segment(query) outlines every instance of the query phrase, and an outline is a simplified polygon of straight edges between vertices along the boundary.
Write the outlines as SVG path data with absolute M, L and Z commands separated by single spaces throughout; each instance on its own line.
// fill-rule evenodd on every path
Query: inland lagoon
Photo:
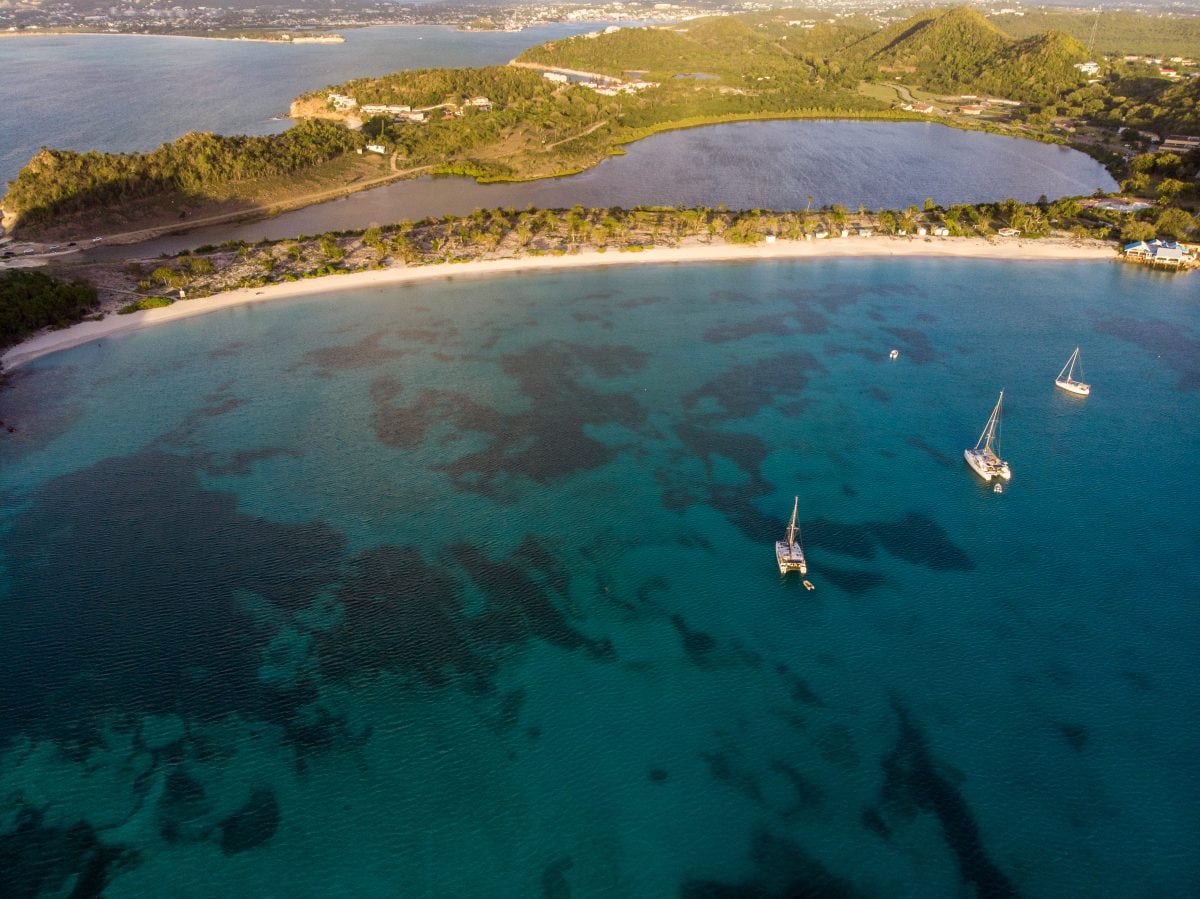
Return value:
M 1040 263 L 939 259 L 826 259 L 542 273 L 392 286 L 239 307 L 77 347 L 24 364 L 0 396 L 0 859 L 0 894 L 96 895 L 625 896 L 794 895 L 937 896 L 1194 895 L 1200 885 L 1197 669 L 1200 499 L 1192 474 L 1200 437 L 1200 318 L 1190 280 L 1097 261 Z M 1000 388 L 1005 388 L 1003 450 L 1014 479 L 996 496 L 963 463 Z M 773 558 L 796 496 L 812 593 Z M 1055 389 L 1054 376 L 1078 344 L 1094 391 L 1084 400 Z

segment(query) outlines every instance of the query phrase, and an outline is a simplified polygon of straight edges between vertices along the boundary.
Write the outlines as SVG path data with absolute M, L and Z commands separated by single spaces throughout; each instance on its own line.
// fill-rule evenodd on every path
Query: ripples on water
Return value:
M 0 401 L 16 432 L 0 443 L 0 796 L 0 894 L 302 894 L 316 891 L 425 895 L 960 895 L 1190 895 L 1197 882 L 1195 651 L 1196 493 L 1187 489 L 1200 397 L 1185 347 L 1200 344 L 1200 323 L 1185 280 L 1112 265 L 866 260 L 613 270 L 432 284 L 245 307 L 90 345 L 32 363 Z M 961 462 L 1002 384 L 1006 389 L 1005 451 L 1016 473 L 1004 496 L 992 495 Z M 797 493 L 815 593 L 777 575 L 771 551 Z M 1052 388 L 1062 357 L 1082 343 L 1095 392 L 1082 402 Z

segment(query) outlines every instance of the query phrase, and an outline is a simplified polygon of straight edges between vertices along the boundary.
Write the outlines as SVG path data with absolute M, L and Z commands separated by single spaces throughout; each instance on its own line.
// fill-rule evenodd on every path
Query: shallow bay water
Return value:
M 0 851 L 0 892 L 66 893 L 74 883 L 108 895 L 280 894 L 590 896 L 711 895 L 719 886 L 768 895 L 1190 895 L 1197 890 L 1198 629 L 1192 607 L 1200 579 L 1199 504 L 1188 466 L 1200 446 L 1200 318 L 1189 281 L 1116 264 L 991 262 L 911 259 L 647 267 L 439 282 L 245 306 L 37 359 L 1 394 L 0 487 Z M 1003 449 L 1015 476 L 1002 496 L 982 486 L 962 461 L 1004 387 Z M 814 592 L 777 573 L 772 553 L 796 494 Z M 1077 343 L 1094 394 L 1083 401 L 1054 390 L 1053 377 Z

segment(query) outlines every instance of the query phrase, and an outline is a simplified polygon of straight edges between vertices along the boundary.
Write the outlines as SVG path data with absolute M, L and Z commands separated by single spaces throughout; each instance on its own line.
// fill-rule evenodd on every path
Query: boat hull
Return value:
M 964 457 L 969 466 L 986 482 L 990 482 L 997 477 L 1007 481 L 1011 479 L 1011 471 L 1007 463 L 992 455 L 979 450 L 967 449 L 964 453 Z
M 807 573 L 806 559 L 801 548 L 798 544 L 779 540 L 776 544 L 776 552 L 777 562 L 781 574 L 786 574 L 791 571 L 797 571 L 802 575 Z
M 1090 385 L 1082 382 L 1062 379 L 1057 379 L 1055 383 L 1058 388 L 1075 395 L 1086 396 L 1090 395 Z

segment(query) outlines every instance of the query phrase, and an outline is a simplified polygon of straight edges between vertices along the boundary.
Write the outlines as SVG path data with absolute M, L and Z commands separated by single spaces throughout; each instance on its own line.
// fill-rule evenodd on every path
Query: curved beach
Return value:
M 41 333 L 7 350 L 0 359 L 6 371 L 40 357 L 129 331 L 217 311 L 242 304 L 346 290 L 466 276 L 482 277 L 527 271 L 541 271 L 638 264 L 701 264 L 709 262 L 748 262 L 797 259 L 897 257 L 968 258 L 1021 261 L 1077 260 L 1115 260 L 1115 246 L 1103 242 L 1063 238 L 1035 240 L 969 238 L 880 237 L 854 238 L 773 242 L 754 245 L 690 242 L 678 247 L 660 247 L 633 252 L 585 250 L 569 255 L 492 258 L 447 265 L 400 266 L 229 291 L 204 298 L 176 302 L 172 306 L 121 315 L 109 315 L 98 321 L 83 322 L 66 329 Z

